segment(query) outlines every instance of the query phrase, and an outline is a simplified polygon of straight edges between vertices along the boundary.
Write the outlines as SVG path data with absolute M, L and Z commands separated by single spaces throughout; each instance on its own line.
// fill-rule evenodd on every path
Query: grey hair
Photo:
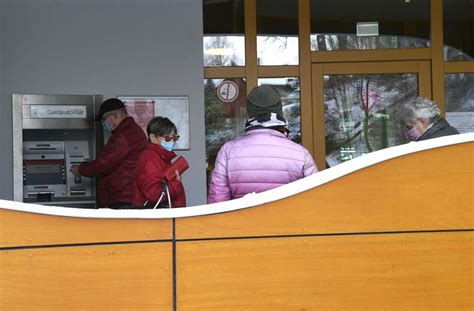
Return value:
M 441 113 L 439 108 L 436 103 L 426 98 L 422 97 L 418 97 L 414 99 L 403 105 L 400 111 L 401 121 L 405 123 L 409 123 L 413 124 L 416 123 L 418 118 L 422 118 L 426 119 L 431 123 L 436 122 L 440 117 Z
M 128 112 L 127 112 L 126 108 L 118 108 L 120 109 L 116 109 L 116 111 L 122 113 L 126 116 L 128 116 Z

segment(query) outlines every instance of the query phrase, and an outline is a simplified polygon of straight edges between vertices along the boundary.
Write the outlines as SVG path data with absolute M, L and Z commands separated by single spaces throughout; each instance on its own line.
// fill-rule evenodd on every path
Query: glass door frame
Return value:
M 422 60 L 418 61 L 391 61 L 369 62 L 353 62 L 331 63 L 313 63 L 311 66 L 312 81 L 313 133 L 313 156 L 318 167 L 321 171 L 326 168 L 326 143 L 325 138 L 324 101 L 324 75 L 331 75 L 370 74 L 384 74 L 413 73 L 418 75 L 418 80 L 419 96 L 432 98 L 431 77 L 431 62 L 427 60 Z

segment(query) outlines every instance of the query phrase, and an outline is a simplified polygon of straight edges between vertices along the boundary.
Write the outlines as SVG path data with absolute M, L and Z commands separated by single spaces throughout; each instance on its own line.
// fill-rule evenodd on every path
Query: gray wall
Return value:
M 3 54 L 3 65 L 0 70 L 3 75 L 3 83 L 0 79 L 1 104 L 0 129 L 2 133 L 0 169 L 4 178 L 0 179 L 0 198 L 12 199 L 12 131 L 10 94 L 14 93 L 33 94 L 102 94 L 106 97 L 120 95 L 189 95 L 190 112 L 191 150 L 177 153 L 184 155 L 190 163 L 190 170 L 183 176 L 189 205 L 204 204 L 206 199 L 204 116 L 202 47 L 202 2 L 193 0 L 6 0 L 2 5 L 4 28 L 0 48 L 0 61 Z
M 4 66 L 5 29 L 4 25 L 5 21 L 6 6 L 4 2 L 0 1 L 0 134 L 0 160 L 0 198 L 7 198 L 9 199 L 13 197 L 12 174 L 12 137 L 11 107 L 5 100 L 6 96 L 4 90 L 4 75 L 5 77 Z

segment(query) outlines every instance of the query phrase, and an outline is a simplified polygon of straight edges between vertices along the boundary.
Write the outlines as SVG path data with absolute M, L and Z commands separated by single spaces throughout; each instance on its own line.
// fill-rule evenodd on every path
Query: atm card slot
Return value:
M 70 193 L 71 196 L 85 196 L 86 194 L 86 190 L 71 190 Z
M 27 193 L 28 197 L 47 196 L 48 195 L 54 196 L 54 192 L 42 192 L 38 191 L 40 192 L 29 192 Z
M 35 151 L 43 151 L 58 150 L 57 148 L 51 147 L 35 147 L 37 148 L 31 147 L 33 148 L 28 148 L 28 150 Z

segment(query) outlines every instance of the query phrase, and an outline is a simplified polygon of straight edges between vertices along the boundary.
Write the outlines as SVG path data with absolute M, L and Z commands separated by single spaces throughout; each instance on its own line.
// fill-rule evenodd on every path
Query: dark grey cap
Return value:
M 247 97 L 247 112 L 249 119 L 257 116 L 271 113 L 275 113 L 281 116 L 283 116 L 281 100 L 280 96 L 274 88 L 270 86 L 258 86 L 251 91 Z

